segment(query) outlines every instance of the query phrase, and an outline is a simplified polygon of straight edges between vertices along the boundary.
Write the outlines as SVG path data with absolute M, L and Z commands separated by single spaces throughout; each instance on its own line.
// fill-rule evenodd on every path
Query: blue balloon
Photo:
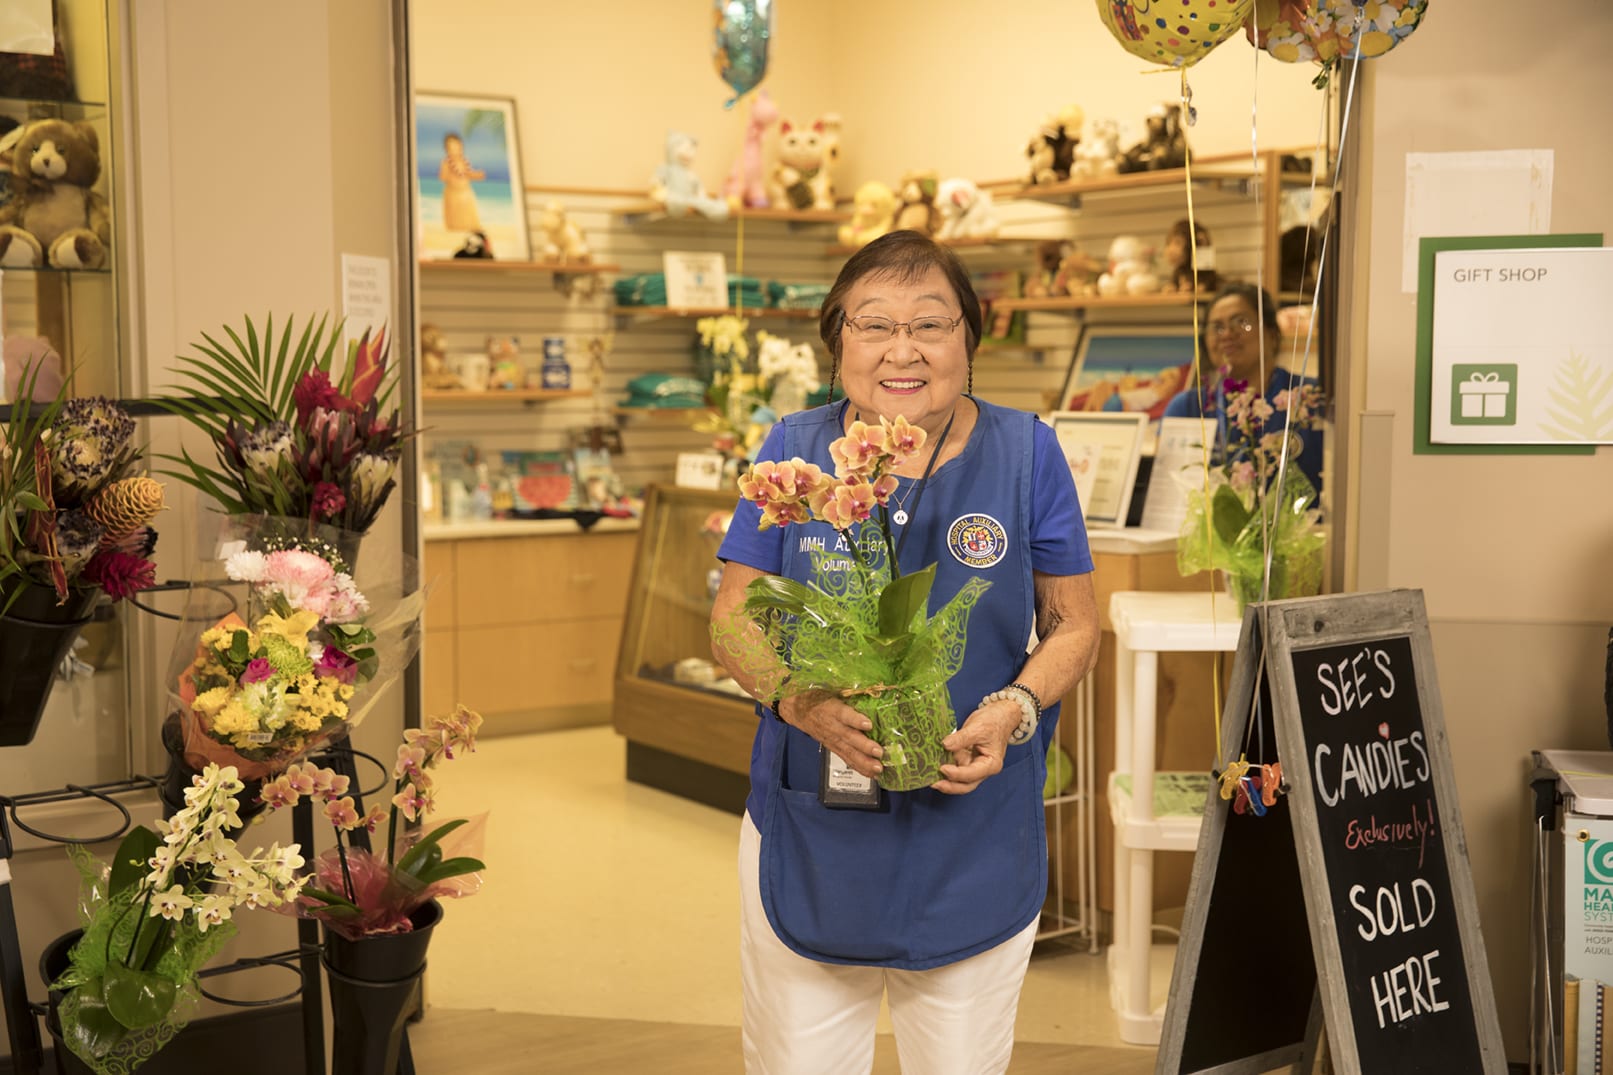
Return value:
M 759 84 L 766 74 L 772 17 L 772 0 L 714 0 L 714 32 L 713 61 L 719 75 L 735 92 L 735 96 L 724 103 L 724 108 L 732 108 L 739 98 Z

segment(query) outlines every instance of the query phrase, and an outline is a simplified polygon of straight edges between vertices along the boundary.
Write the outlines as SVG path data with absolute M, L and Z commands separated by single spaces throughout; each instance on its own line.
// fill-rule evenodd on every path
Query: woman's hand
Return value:
M 823 690 L 813 690 L 788 696 L 779 703 L 778 715 L 787 723 L 799 729 L 836 754 L 853 770 L 866 777 L 877 778 L 882 770 L 882 748 L 864 733 L 872 729 L 872 721 L 831 692 Z
M 935 790 L 949 794 L 968 794 L 987 778 L 1001 771 L 1009 744 L 1009 737 L 1019 726 L 1022 716 L 1021 708 L 1012 700 L 999 700 L 979 707 L 967 718 L 963 725 L 942 741 L 943 747 L 953 754 L 955 764 L 943 764 L 940 768 L 943 778 L 932 786 Z

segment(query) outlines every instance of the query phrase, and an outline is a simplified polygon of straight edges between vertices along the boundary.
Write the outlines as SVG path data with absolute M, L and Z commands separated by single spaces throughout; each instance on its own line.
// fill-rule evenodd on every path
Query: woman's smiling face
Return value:
M 960 322 L 960 302 L 942 270 L 935 266 L 922 276 L 906 283 L 878 273 L 858 281 L 847 292 L 843 310 L 848 319 L 881 318 L 904 324 L 929 317 L 957 321 L 941 343 L 915 342 L 907 327 L 899 327 L 892 338 L 877 342 L 861 339 L 853 324 L 842 326 L 840 374 L 848 401 L 868 421 L 880 415 L 893 419 L 900 415 L 935 436 L 951 415 L 968 384 L 969 363 L 966 327 Z

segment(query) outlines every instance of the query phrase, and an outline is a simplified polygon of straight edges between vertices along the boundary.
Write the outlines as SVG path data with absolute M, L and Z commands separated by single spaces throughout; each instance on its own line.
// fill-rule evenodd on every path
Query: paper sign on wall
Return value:
M 667 305 L 674 308 L 691 309 L 722 309 L 728 306 L 728 296 L 724 256 L 719 253 L 666 251 L 663 255 L 663 267 L 666 281 Z
M 1606 300 L 1613 291 L 1613 247 L 1540 249 L 1442 250 L 1435 254 L 1432 352 L 1429 400 L 1429 439 L 1436 444 L 1613 444 L 1613 347 L 1606 329 Z
M 389 324 L 391 308 L 390 262 L 385 258 L 343 253 L 342 260 L 343 351 L 369 331 L 373 336 Z

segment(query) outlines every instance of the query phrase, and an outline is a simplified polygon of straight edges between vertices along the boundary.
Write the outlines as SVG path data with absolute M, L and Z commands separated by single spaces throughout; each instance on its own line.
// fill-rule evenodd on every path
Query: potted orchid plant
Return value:
M 892 539 L 888 503 L 898 484 L 892 472 L 924 446 L 927 433 L 902 418 L 882 419 L 877 426 L 856 421 L 829 448 L 836 469 L 833 478 L 803 459 L 758 463 L 738 481 L 741 495 L 761 507 L 760 529 L 821 520 L 846 536 L 839 550 L 811 548 L 813 575 L 810 584 L 770 574 L 750 583 L 738 623 L 713 624 L 713 643 L 746 666 L 762 670 L 759 686 L 769 698 L 823 690 L 840 696 L 874 723 L 870 735 L 884 749 L 880 786 L 896 792 L 925 787 L 941 779 L 940 766 L 951 760 L 940 742 L 956 728 L 947 682 L 961 665 L 967 619 L 989 583 L 973 577 L 933 616 L 926 614 L 937 567 L 933 564 L 903 575 Z

